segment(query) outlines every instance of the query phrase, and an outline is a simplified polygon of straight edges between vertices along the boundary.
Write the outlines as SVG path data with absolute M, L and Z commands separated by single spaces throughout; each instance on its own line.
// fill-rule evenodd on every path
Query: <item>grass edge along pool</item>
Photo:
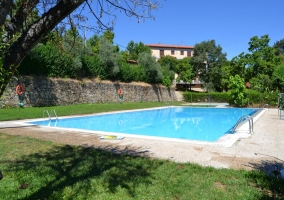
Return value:
M 181 107 L 168 107 L 166 108 L 148 109 L 131 111 L 127 111 L 103 114 L 99 114 L 75 117 L 61 118 L 58 121 L 54 120 L 44 120 L 29 122 L 30 124 L 34 124 L 42 126 L 56 127 L 88 130 L 108 133 L 129 134 L 160 137 L 200 141 L 213 142 L 217 140 L 231 129 L 241 117 L 247 115 L 252 116 L 262 109 L 248 108 L 203 108 Z

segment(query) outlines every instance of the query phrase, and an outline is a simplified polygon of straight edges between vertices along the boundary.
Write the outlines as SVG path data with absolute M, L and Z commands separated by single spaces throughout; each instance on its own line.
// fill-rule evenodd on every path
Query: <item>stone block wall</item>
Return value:
M 19 77 L 18 80 L 14 80 L 8 85 L 4 94 L 0 100 L 0 104 L 3 107 L 17 107 L 21 99 L 25 107 L 34 106 L 42 106 L 65 105 L 73 104 L 94 103 L 115 102 L 119 102 L 117 91 L 120 86 L 123 90 L 123 101 L 128 102 L 146 102 L 151 101 L 155 102 L 160 101 L 174 101 L 176 100 L 174 87 L 169 89 L 160 85 L 156 85 L 133 83 L 127 83 L 104 81 L 97 81 L 87 80 L 81 81 L 69 79 L 62 79 L 43 77 Z M 16 95 L 15 89 L 18 83 L 24 86 L 25 90 L 24 95 Z

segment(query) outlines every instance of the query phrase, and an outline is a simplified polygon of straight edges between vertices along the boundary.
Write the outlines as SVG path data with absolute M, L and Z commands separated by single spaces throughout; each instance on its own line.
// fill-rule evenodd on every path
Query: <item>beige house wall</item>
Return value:
M 193 53 L 194 47 L 188 46 L 169 45 L 156 44 L 152 45 L 150 45 L 152 44 L 148 45 L 151 49 L 152 50 L 152 54 L 157 60 L 160 59 L 161 55 L 161 50 L 165 51 L 164 52 L 164 56 L 165 56 L 169 55 L 177 58 L 178 59 L 182 59 L 186 57 L 188 57 L 188 51 L 191 58 L 193 55 Z M 183 56 L 182 54 L 181 52 L 183 52 Z M 172 53 L 173 50 L 173 55 Z

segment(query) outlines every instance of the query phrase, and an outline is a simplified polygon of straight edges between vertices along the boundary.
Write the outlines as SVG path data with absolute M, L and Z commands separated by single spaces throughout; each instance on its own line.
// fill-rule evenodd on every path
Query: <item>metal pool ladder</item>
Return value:
M 253 131 L 253 118 L 250 116 L 245 116 L 241 117 L 235 125 L 230 131 L 230 133 L 236 132 L 235 131 L 236 129 L 242 122 L 247 121 L 249 122 L 249 133 L 252 133 Z
M 45 115 L 45 113 L 46 113 L 50 121 L 52 118 L 52 114 L 54 114 L 54 118 L 55 116 L 57 121 L 58 119 L 58 117 L 55 110 L 50 110 L 50 112 L 47 111 L 49 110 L 44 110 L 43 113 L 43 119 Z

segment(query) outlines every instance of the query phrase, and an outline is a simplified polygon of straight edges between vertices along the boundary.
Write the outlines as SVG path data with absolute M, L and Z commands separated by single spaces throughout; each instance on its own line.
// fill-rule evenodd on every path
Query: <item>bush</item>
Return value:
M 133 81 L 140 82 L 146 82 L 146 72 L 144 68 L 145 67 L 143 67 L 139 65 L 134 65 L 136 66 L 132 66 L 131 68 L 133 71 Z
M 220 103 L 229 102 L 229 92 L 215 92 L 205 93 L 189 92 L 185 92 L 184 94 L 184 98 L 186 102 L 197 102 L 195 103 L 202 102 L 213 102 Z M 247 93 L 248 102 L 250 105 L 255 104 L 262 106 L 265 104 L 270 104 L 268 105 L 273 107 L 278 105 L 278 94 L 277 92 L 263 93 L 253 90 L 248 90 Z
M 229 103 L 232 105 L 239 107 L 243 107 L 247 105 L 248 101 L 246 90 L 244 83 L 244 79 L 239 76 L 240 75 L 236 75 L 233 77 L 234 76 L 230 76 L 229 80 L 230 80 L 229 88 L 231 89 L 229 92 Z
M 185 92 L 184 94 L 184 98 L 186 102 L 214 102 L 221 103 L 228 102 L 228 99 L 229 97 L 227 92 L 221 92 L 223 93 L 218 92 L 202 93 L 189 92 Z
M 123 63 L 121 67 L 120 68 L 119 77 L 117 78 L 124 82 L 131 82 L 134 78 L 134 71 L 131 66 L 127 63 Z
M 249 104 L 261 104 L 259 105 L 269 104 L 271 106 L 276 106 L 278 102 L 278 93 L 276 92 L 269 92 L 261 93 L 255 90 L 248 90 L 247 95 L 248 93 L 248 98 Z
M 83 57 L 83 66 L 81 74 L 82 72 L 82 77 L 95 77 L 100 75 L 101 74 L 107 74 L 103 71 L 105 70 L 101 68 L 101 66 L 99 58 L 97 55 L 89 56 L 90 55 L 86 55 L 84 56 Z
M 34 48 L 28 56 L 23 60 L 18 69 L 20 74 L 27 75 L 43 75 L 53 77 L 76 78 L 81 69 L 82 65 L 80 57 L 73 57 L 64 51 L 60 51 L 57 47 L 49 44 L 45 45 L 40 44 Z

